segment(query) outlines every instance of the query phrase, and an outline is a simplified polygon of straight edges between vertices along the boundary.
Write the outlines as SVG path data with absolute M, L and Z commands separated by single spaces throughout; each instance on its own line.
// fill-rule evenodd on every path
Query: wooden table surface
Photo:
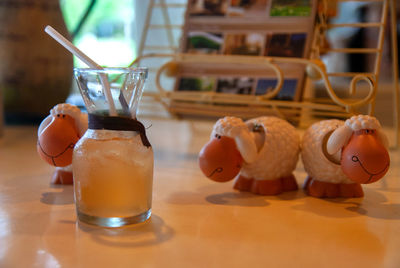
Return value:
M 153 126 L 148 130 L 155 153 L 153 212 L 151 219 L 144 224 L 116 229 L 105 229 L 77 223 L 74 205 L 72 186 L 54 186 L 49 183 L 53 169 L 38 157 L 36 150 L 36 127 L 6 127 L 4 136 L 0 140 L 0 267 L 342 267 L 400 267 L 400 151 L 391 151 L 391 168 L 385 178 L 375 184 L 364 186 L 365 197 L 354 199 L 319 199 L 306 196 L 301 190 L 276 196 L 261 196 L 238 192 L 232 189 L 232 183 L 215 183 L 205 178 L 197 167 L 197 153 L 208 139 L 212 125 L 208 122 L 146 119 L 144 124 Z M 303 182 L 306 176 L 300 161 L 295 172 L 299 184 Z

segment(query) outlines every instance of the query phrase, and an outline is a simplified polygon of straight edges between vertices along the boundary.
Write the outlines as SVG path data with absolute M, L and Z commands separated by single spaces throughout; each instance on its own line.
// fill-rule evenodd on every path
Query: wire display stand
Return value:
M 320 0 L 313 36 L 310 54 L 309 58 L 298 58 L 228 55 L 207 55 L 176 53 L 176 43 L 172 37 L 171 29 L 181 27 L 177 25 L 172 25 L 168 13 L 168 8 L 184 8 L 184 4 L 168 3 L 164 0 L 151 0 L 150 2 L 139 51 L 139 56 L 131 65 L 139 65 L 142 60 L 150 58 L 160 58 L 168 60 L 155 70 L 155 86 L 158 91 L 144 92 L 144 96 L 150 97 L 160 103 L 172 114 L 182 114 L 186 113 L 209 116 L 216 116 L 233 115 L 247 117 L 263 114 L 273 114 L 291 121 L 301 122 L 305 114 L 321 116 L 346 117 L 359 113 L 361 108 L 367 108 L 367 113 L 373 116 L 380 74 L 386 23 L 387 25 L 390 12 L 393 79 L 394 119 L 394 127 L 396 131 L 396 148 L 400 143 L 400 100 L 398 78 L 396 12 L 396 0 L 363 0 L 363 2 L 375 2 L 381 4 L 382 10 L 379 22 L 352 23 L 333 24 L 328 22 L 329 0 Z M 230 64 L 246 68 L 250 66 L 259 68 L 272 70 L 276 74 L 277 84 L 273 89 L 265 94 L 256 96 L 210 92 L 176 91 L 164 88 L 162 76 L 174 77 L 182 66 L 188 63 L 205 63 L 219 65 Z M 316 78 L 322 82 L 331 100 L 327 103 L 304 98 L 300 101 L 286 101 L 273 99 L 281 90 L 285 76 L 280 64 L 300 64 L 305 66 L 310 77 Z M 378 40 L 375 48 L 329 48 L 324 45 L 326 32 L 330 29 L 339 27 L 370 28 L 379 28 Z M 376 55 L 373 72 L 328 72 L 320 59 L 322 54 L 328 52 L 352 54 L 357 53 Z M 168 36 L 170 52 L 145 54 L 147 34 L 153 27 L 164 28 Z M 329 77 L 346 77 L 351 78 L 348 87 L 350 97 L 356 93 L 360 81 L 364 81 L 368 86 L 367 91 L 362 98 L 342 98 L 337 95 Z M 165 24 L 155 26 L 151 24 L 151 16 L 154 8 L 161 8 Z M 338 0 L 338 2 L 355 2 L 347 0 Z M 176 101 L 180 104 L 178 108 L 173 105 Z

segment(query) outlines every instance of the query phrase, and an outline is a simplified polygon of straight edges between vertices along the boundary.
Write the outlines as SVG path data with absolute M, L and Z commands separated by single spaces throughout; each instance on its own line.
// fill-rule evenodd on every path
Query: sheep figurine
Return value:
M 79 108 L 73 105 L 63 103 L 55 106 L 50 111 L 50 115 L 45 118 L 41 123 L 38 129 L 38 135 L 37 150 L 42 159 L 51 165 L 55 166 L 56 170 L 52 179 L 52 183 L 57 184 L 73 184 L 72 169 L 72 165 L 71 167 L 73 150 L 76 143 L 84 134 L 87 130 L 88 124 L 87 114 L 80 111 Z
M 388 151 L 388 140 L 381 128 L 379 121 L 375 117 L 364 115 L 358 115 L 352 117 L 344 122 L 340 120 L 326 120 L 314 124 L 306 130 L 302 140 L 302 149 L 301 154 L 304 167 L 309 176 L 305 183 L 305 190 L 309 195 L 322 198 L 327 197 L 331 198 L 338 197 L 361 197 L 364 195 L 360 183 L 366 184 L 374 182 L 382 178 L 388 170 L 390 162 Z
M 213 128 L 210 141 L 203 147 L 199 155 L 199 164 L 201 169 L 206 176 L 214 181 L 223 182 L 231 180 L 239 174 L 234 184 L 234 188 L 240 191 L 249 191 L 256 194 L 265 195 L 276 195 L 286 191 L 291 191 L 299 189 L 294 176 L 292 173 L 296 166 L 298 159 L 300 147 L 300 139 L 294 127 L 284 120 L 274 117 L 259 117 L 244 122 L 240 119 L 235 117 L 225 117 L 217 121 Z

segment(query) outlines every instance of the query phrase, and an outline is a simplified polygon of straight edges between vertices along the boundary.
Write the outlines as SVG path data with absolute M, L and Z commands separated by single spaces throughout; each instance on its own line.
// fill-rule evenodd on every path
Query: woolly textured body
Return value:
M 301 146 L 302 148 L 301 155 L 304 166 L 304 168 L 309 175 L 311 177 L 315 180 L 332 183 L 343 183 L 347 184 L 354 183 L 343 172 L 340 165 L 332 162 L 325 156 L 322 150 L 324 137 L 331 132 L 345 124 L 343 121 L 332 119 L 334 120 L 327 120 L 316 123 L 307 129 L 303 137 Z
M 290 176 L 295 168 L 298 160 L 299 149 L 300 140 L 295 128 L 287 122 L 281 119 L 274 117 L 259 117 L 245 122 L 251 131 L 254 125 L 259 125 L 264 129 L 265 135 L 265 142 L 259 150 L 256 161 L 249 163 L 244 162 L 240 175 L 258 180 L 273 180 L 285 177 Z

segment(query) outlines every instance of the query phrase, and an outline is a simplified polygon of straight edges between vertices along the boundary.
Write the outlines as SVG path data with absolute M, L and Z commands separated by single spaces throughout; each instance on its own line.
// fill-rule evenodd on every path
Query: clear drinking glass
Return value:
M 89 129 L 75 146 L 73 156 L 73 168 L 75 201 L 78 218 L 81 222 L 109 227 L 119 227 L 124 225 L 142 222 L 148 219 L 151 214 L 153 170 L 153 150 L 147 139 L 144 126 L 136 118 L 136 112 L 147 75 L 147 68 L 107 68 L 103 70 L 84 68 L 75 68 L 74 73 L 89 115 Z M 116 114 L 110 117 L 110 105 L 106 96 L 106 85 L 110 88 Z

